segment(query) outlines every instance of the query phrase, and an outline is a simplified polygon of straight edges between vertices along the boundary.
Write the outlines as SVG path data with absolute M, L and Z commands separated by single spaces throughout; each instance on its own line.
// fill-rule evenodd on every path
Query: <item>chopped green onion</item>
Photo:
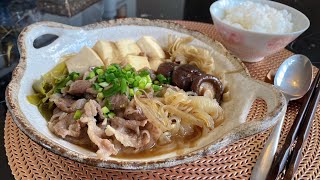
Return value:
M 152 87 L 155 92 L 160 91 L 162 87 L 158 85 L 152 85 Z
M 135 79 L 136 81 L 140 81 L 141 80 L 141 76 L 136 76 Z
M 172 79 L 173 78 L 169 77 L 168 76 L 166 84 L 171 84 L 172 80 Z
M 81 118 L 82 114 L 81 110 L 76 110 L 76 111 L 73 117 L 76 121 L 77 120 Z
M 155 80 L 153 83 L 157 85 L 161 84 L 160 83 L 159 81 Z
M 131 71 L 132 70 L 132 66 L 129 64 L 128 64 L 123 68 L 127 71 Z
M 109 73 L 113 73 L 117 71 L 118 70 L 117 67 L 114 66 L 114 64 L 109 66 L 108 65 L 106 72 Z
M 70 76 L 69 76 L 67 77 L 58 84 L 56 85 L 58 86 L 56 86 L 54 91 L 57 92 L 59 92 L 60 94 L 62 87 L 63 89 L 70 80 Z
M 168 80 L 161 74 L 159 74 L 156 76 L 158 80 L 162 83 L 164 83 Z
M 130 96 L 134 96 L 134 91 L 131 87 L 129 90 L 129 94 Z
M 114 73 L 109 73 L 111 74 L 106 74 L 105 76 L 106 82 L 111 83 L 116 77 Z
M 114 118 L 115 117 L 115 113 L 111 112 L 109 113 L 108 114 L 109 119 L 110 118 Z
M 133 87 L 138 87 L 139 85 L 139 81 L 136 80 L 133 84 Z
M 101 112 L 102 110 L 103 114 L 106 114 L 111 111 L 105 106 L 102 108 L 101 107 Z
M 145 85 L 145 89 L 147 89 L 151 88 L 152 84 L 153 83 L 148 83 Z
M 152 80 L 149 74 L 147 77 L 146 75 L 147 81 L 148 83 L 152 83 Z
M 109 86 L 109 83 L 105 82 L 102 82 L 98 84 L 102 87 L 106 87 Z
M 145 89 L 147 83 L 143 81 L 140 81 L 139 84 L 138 88 L 141 89 Z
M 146 84 L 148 82 L 147 77 L 142 77 L 140 81 L 139 82 L 139 83 L 142 82 Z
M 74 72 L 73 72 L 69 74 L 70 77 L 72 81 L 73 81 L 77 80 L 80 76 L 80 73 Z
M 102 92 L 104 96 L 105 97 L 109 97 L 114 95 L 120 91 L 120 86 L 118 86 L 114 84 L 113 86 L 106 90 L 103 90 Z
M 92 79 L 94 76 L 95 78 L 95 74 L 94 71 L 91 71 L 88 76 L 87 78 Z
M 139 74 L 141 76 L 146 76 L 150 74 L 149 71 L 144 69 L 145 70 L 141 70 Z
M 97 94 L 97 98 L 100 99 L 100 100 L 104 98 L 103 94 L 104 93 L 100 92 Z
M 134 94 L 138 95 L 142 95 L 142 92 L 140 91 L 136 91 L 136 93 Z
M 97 74 L 98 74 L 97 71 L 101 69 L 102 71 L 104 67 L 103 66 L 99 66 L 97 67 L 96 67 L 92 70 Z
M 98 75 L 102 75 L 104 72 L 104 70 L 102 69 L 97 69 L 96 72 Z
M 135 80 L 133 79 L 135 78 L 128 78 L 128 84 L 133 84 Z
M 120 87 L 120 91 L 123 95 L 124 94 L 126 93 L 128 88 L 126 79 L 122 78 L 121 81 Z
M 94 83 L 93 86 L 94 89 L 97 90 L 101 88 L 99 84 L 98 83 Z

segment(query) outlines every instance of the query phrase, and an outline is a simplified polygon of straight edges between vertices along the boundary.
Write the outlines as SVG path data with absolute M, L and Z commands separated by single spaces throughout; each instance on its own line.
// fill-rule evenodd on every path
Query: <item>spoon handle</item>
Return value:
M 277 123 L 272 130 L 272 131 L 265 144 L 263 149 L 260 154 L 256 163 L 252 171 L 252 173 L 250 179 L 255 180 L 265 180 L 268 174 L 270 168 L 273 161 L 273 159 L 277 150 L 278 145 L 280 137 L 282 127 L 285 117 L 285 113 L 283 116 Z

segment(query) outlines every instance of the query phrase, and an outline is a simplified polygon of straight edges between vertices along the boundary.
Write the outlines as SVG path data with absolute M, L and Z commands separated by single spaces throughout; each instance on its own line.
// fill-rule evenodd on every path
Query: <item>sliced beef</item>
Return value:
M 50 101 L 54 102 L 57 107 L 61 110 L 68 113 L 75 112 L 77 110 L 82 109 L 87 101 L 86 99 L 82 99 L 74 100 L 70 98 L 66 97 L 62 97 L 62 95 L 60 94 L 54 94 L 50 97 Z
M 113 154 L 114 155 L 115 155 L 119 152 L 117 150 L 109 139 L 107 139 L 107 137 L 104 131 L 105 130 L 101 128 L 96 125 L 96 120 L 92 117 L 84 117 L 79 120 L 83 123 L 86 123 L 88 127 L 87 134 L 91 141 L 96 145 L 97 145 L 98 149 L 97 153 L 97 157 L 103 159 L 108 159 L 109 156 Z
M 148 144 L 150 140 L 150 135 L 148 131 L 147 130 L 143 130 L 139 133 L 141 134 L 137 134 L 132 131 L 128 131 L 128 129 L 123 127 L 115 128 L 114 128 L 109 125 L 108 125 L 106 129 L 106 133 L 108 136 L 112 136 L 114 135 L 117 141 L 118 140 L 123 146 L 128 147 L 132 147 L 136 149 L 140 149 L 144 146 Z
M 127 119 L 139 120 L 143 120 L 147 119 L 144 114 L 142 110 L 139 106 L 136 106 L 136 104 L 134 100 L 135 99 L 131 100 L 127 107 L 126 108 L 124 112 L 124 118 Z
M 66 136 L 64 139 L 74 144 L 78 145 L 82 147 L 84 147 L 93 151 L 97 151 L 98 149 L 98 148 L 90 139 L 87 133 L 88 128 L 87 127 L 86 125 L 85 127 L 81 127 L 80 135 L 78 137 Z
M 136 149 L 141 149 L 150 142 L 150 135 L 148 131 L 149 130 L 145 130 L 141 129 L 147 124 L 147 121 L 126 120 L 122 118 L 117 117 L 112 119 L 111 120 L 111 125 L 107 126 L 105 131 L 106 135 L 110 136 L 114 136 L 124 147 L 132 147 Z
M 58 136 L 65 138 L 66 136 L 77 137 L 79 136 L 81 132 L 79 131 L 81 130 L 80 123 L 77 121 L 73 119 L 74 113 L 68 113 L 70 114 L 60 111 L 61 112 L 55 111 L 56 113 L 53 115 L 48 123 L 49 130 Z
M 128 105 L 129 101 L 127 96 L 122 94 L 116 94 L 116 95 L 109 97 L 108 100 L 112 110 L 120 109 L 124 108 Z
M 88 88 L 87 88 L 85 92 L 88 94 L 93 95 L 97 95 L 98 93 L 98 91 L 91 87 L 90 87 Z
M 84 106 L 84 114 L 88 117 L 95 117 L 98 113 L 100 118 L 102 121 L 105 118 L 101 109 L 101 106 L 94 100 L 89 100 Z
M 140 121 L 134 120 L 126 120 L 122 118 L 118 117 L 116 117 L 110 120 L 111 122 L 111 126 L 116 128 L 123 127 L 130 129 L 134 131 L 135 131 L 136 134 L 140 134 L 140 129 L 138 128 L 143 127 L 146 125 L 147 121 L 147 120 Z
M 85 93 L 87 89 L 91 88 L 92 84 L 93 83 L 87 80 L 77 80 L 73 82 L 70 85 L 70 87 L 68 91 L 66 92 L 72 95 L 81 95 Z

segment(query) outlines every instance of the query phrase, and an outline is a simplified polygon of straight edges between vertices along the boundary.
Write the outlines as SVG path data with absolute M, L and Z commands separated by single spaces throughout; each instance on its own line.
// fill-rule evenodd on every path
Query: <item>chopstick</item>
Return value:
M 305 96 L 304 100 L 293 124 L 290 129 L 290 130 L 285 140 L 285 142 L 278 154 L 274 159 L 270 169 L 267 176 L 267 179 L 275 179 L 286 167 L 287 161 L 289 158 L 289 163 L 286 175 L 287 178 L 291 177 L 294 173 L 298 166 L 300 161 L 298 158 L 294 160 L 294 157 L 301 157 L 302 145 L 304 141 L 308 135 L 314 114 L 317 108 L 317 103 L 319 100 L 319 90 L 320 88 L 318 84 L 320 77 L 320 72 L 319 70 L 308 92 Z M 294 143 L 297 137 L 297 142 L 292 153 L 290 154 L 292 146 Z
M 312 124 L 313 118 L 316 112 L 318 103 L 320 99 L 320 85 L 318 84 L 316 89 L 314 93 L 313 94 L 311 103 L 309 105 L 308 111 L 306 114 L 302 127 L 299 129 L 295 147 L 294 147 L 293 151 L 290 156 L 289 159 L 288 167 L 286 169 L 286 173 L 284 179 L 292 179 L 293 176 L 297 169 L 302 158 L 302 156 L 303 144 L 308 137 Z

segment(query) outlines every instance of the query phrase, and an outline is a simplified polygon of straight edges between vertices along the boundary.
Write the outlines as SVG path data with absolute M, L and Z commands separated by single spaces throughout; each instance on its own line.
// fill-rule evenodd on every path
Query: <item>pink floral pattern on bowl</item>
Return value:
M 235 32 L 223 27 L 224 26 L 217 26 L 217 28 L 220 33 L 222 37 L 225 42 L 225 43 L 232 44 L 240 44 L 242 43 L 244 38 L 243 37 L 241 34 Z
M 271 51 L 283 48 L 290 42 L 295 38 L 289 37 L 276 37 L 278 38 L 274 38 L 268 41 L 267 44 L 267 50 L 270 51 Z

